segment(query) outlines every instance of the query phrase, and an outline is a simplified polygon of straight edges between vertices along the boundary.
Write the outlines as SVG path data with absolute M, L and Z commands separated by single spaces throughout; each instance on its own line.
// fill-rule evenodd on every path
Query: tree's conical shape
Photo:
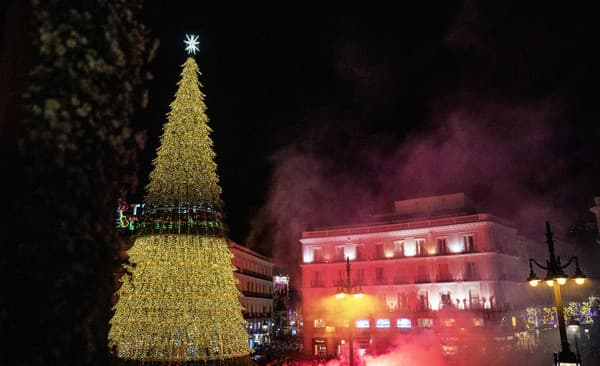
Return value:
M 154 164 L 155 168 L 150 175 L 150 182 L 147 187 L 146 205 L 158 207 L 197 206 L 219 206 L 221 190 L 216 172 L 215 154 L 212 148 L 213 143 L 209 135 L 211 130 L 207 123 L 208 119 L 205 113 L 204 95 L 200 89 L 198 79 L 199 70 L 195 61 L 191 57 L 185 62 L 181 80 L 169 113 L 168 118 Z
M 109 335 L 109 342 L 120 358 L 148 362 L 190 362 L 218 360 L 233 360 L 250 354 L 236 279 L 232 276 L 235 268 L 231 263 L 232 255 L 228 248 L 220 220 L 220 190 L 205 108 L 204 97 L 200 89 L 198 65 L 189 57 L 183 67 L 182 77 L 168 116 L 147 189 L 146 206 L 140 227 L 140 235 L 128 252 L 130 264 L 125 267 Z

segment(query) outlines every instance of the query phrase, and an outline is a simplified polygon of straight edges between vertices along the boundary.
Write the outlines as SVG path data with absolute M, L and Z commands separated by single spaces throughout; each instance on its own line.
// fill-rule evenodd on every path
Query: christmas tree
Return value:
M 189 57 L 184 64 L 180 82 L 165 125 L 147 189 L 146 206 L 138 236 L 128 253 L 130 262 L 125 266 L 114 314 L 109 335 L 109 344 L 116 348 L 117 356 L 123 359 L 147 362 L 185 362 L 189 363 L 217 361 L 228 364 L 246 362 L 250 351 L 247 341 L 234 271 L 221 220 L 220 188 L 205 109 L 204 96 L 200 89 L 198 66 L 193 58 Z M 196 51 L 197 37 L 188 37 L 188 50 Z

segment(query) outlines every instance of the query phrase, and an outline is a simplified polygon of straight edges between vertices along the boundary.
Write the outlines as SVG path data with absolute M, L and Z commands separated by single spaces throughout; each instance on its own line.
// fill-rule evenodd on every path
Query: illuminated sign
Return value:
M 287 285 L 289 282 L 289 276 L 274 275 L 274 282 L 277 284 Z
M 134 231 L 138 229 L 139 223 L 139 215 L 138 210 L 140 211 L 144 208 L 145 204 L 129 204 L 125 201 L 119 198 L 118 202 L 116 224 L 117 229 L 121 230 L 125 230 Z
M 397 328 L 401 328 L 406 329 L 411 328 L 412 324 L 411 325 L 411 320 L 406 318 L 399 318 L 401 319 L 397 319 Z
M 370 327 L 370 323 L 368 319 L 357 319 L 355 323 L 355 327 L 358 328 L 368 328 Z
M 285 276 L 277 275 L 273 277 L 274 287 L 279 290 L 286 290 L 289 284 L 289 276 Z
M 418 319 L 418 323 L 419 327 L 426 328 L 431 328 L 433 325 L 433 320 L 429 318 L 420 318 L 422 319 Z
M 382 318 L 384 319 L 377 319 L 376 322 L 376 328 L 390 328 L 390 319 Z

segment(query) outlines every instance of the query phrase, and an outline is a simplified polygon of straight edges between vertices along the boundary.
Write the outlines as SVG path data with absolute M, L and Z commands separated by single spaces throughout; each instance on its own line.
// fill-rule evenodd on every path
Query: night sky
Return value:
M 195 57 L 200 67 L 206 100 L 231 238 L 282 261 L 297 245 L 300 231 L 312 228 L 369 221 L 370 214 L 389 211 L 392 200 L 463 191 L 472 197 L 480 210 L 492 212 L 513 221 L 520 230 L 543 240 L 544 220 L 552 220 L 559 231 L 566 232 L 577 220 L 589 220 L 593 197 L 600 195 L 600 166 L 598 158 L 600 136 L 597 86 L 600 82 L 597 14 L 590 8 L 574 8 L 570 3 L 510 6 L 501 1 L 483 5 L 474 1 L 444 2 L 418 7 L 399 2 L 399 10 L 364 5 L 353 7 L 276 7 L 254 4 L 244 7 L 216 6 L 211 3 L 148 1 L 143 10 L 143 20 L 160 43 L 156 56 L 147 69 L 155 76 L 149 83 L 149 108 L 139 114 L 138 127 L 147 130 L 146 150 L 140 162 L 140 189 L 129 200 L 140 200 L 157 144 L 185 57 L 183 41 L 186 32 L 200 35 L 200 53 Z

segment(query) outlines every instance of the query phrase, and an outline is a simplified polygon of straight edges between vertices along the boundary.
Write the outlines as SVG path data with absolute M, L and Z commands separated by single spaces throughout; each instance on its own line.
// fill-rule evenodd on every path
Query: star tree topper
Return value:
M 186 40 L 184 40 L 185 45 L 186 43 L 186 47 L 185 49 L 188 53 L 189 54 L 195 54 L 199 49 L 198 45 L 199 43 L 198 38 L 200 37 L 197 35 L 193 35 L 185 34 Z

